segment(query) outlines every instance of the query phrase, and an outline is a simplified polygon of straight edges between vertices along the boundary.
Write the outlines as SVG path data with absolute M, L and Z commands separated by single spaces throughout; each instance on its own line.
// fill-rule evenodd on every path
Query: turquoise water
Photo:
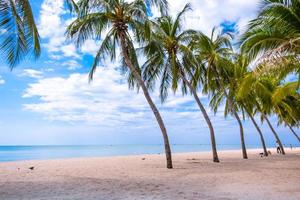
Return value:
M 27 160 L 53 159 L 64 158 L 89 157 L 117 156 L 128 155 L 150 154 L 154 154 L 163 153 L 164 149 L 162 145 L 99 145 L 95 146 L 0 146 L 0 162 Z M 184 152 L 207 151 L 211 150 L 209 145 L 172 145 L 172 152 Z M 240 145 L 222 145 L 222 149 L 238 149 Z
M 163 145 L 99 145 L 95 146 L 0 146 L 0 162 L 14 161 L 25 160 L 37 160 L 54 159 L 67 158 L 90 157 L 120 156 L 127 155 L 152 154 L 157 154 L 165 152 L 164 151 Z M 210 145 L 194 145 L 172 145 L 172 150 L 174 153 L 185 152 L 211 151 Z M 219 145 L 217 150 L 227 150 L 238 149 L 241 147 L 238 145 Z M 246 146 L 249 148 L 256 148 L 259 146 Z

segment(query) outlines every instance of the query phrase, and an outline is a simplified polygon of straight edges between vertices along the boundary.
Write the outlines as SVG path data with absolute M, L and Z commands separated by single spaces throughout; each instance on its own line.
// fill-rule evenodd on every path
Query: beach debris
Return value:
M 34 170 L 34 166 L 28 168 L 31 170 Z
M 145 160 L 147 158 L 142 158 L 142 160 Z

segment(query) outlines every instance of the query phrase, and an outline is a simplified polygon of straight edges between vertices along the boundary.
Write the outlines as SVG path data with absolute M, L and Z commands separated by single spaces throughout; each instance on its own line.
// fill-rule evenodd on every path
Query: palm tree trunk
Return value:
M 284 148 L 278 135 L 271 124 L 267 116 L 264 115 L 263 117 L 266 119 L 267 123 L 269 126 L 277 141 L 281 150 L 282 154 L 285 155 L 285 153 Z
M 242 149 L 243 158 L 246 159 L 248 159 L 246 148 L 244 137 L 244 132 L 242 123 L 240 118 L 233 103 L 231 98 L 229 96 L 224 86 L 219 79 L 220 76 L 217 69 L 213 66 L 212 67 L 217 76 L 217 80 L 216 78 L 217 83 L 221 88 L 223 90 L 224 94 L 226 97 L 227 98 L 229 107 L 232 112 L 234 116 L 237 120 L 239 125 L 240 133 L 240 137 Z
M 162 118 L 158 110 L 150 96 L 150 95 L 147 88 L 138 71 L 137 71 L 130 58 L 127 51 L 127 47 L 125 38 L 125 34 L 124 32 L 120 32 L 119 34 L 120 38 L 121 50 L 125 60 L 126 65 L 129 67 L 134 76 L 138 82 L 139 86 L 141 87 L 145 97 L 153 112 L 156 118 L 157 122 L 158 123 L 162 133 L 164 142 L 165 152 L 167 164 L 167 168 L 169 169 L 173 168 L 172 162 L 171 149 L 170 147 L 168 135 Z
M 240 131 L 240 137 L 242 149 L 243 158 L 246 159 L 248 159 L 246 148 L 245 143 L 244 137 L 244 133 L 242 123 L 239 116 L 233 107 L 231 105 L 231 108 L 235 118 L 237 119 L 239 125 Z M 230 101 L 229 98 L 228 100 Z
M 296 133 L 293 128 L 289 125 L 288 126 L 289 128 L 298 140 L 300 143 L 300 138 Z
M 203 115 L 205 119 L 210 131 L 211 143 L 212 150 L 213 154 L 213 162 L 220 162 L 218 157 L 216 145 L 215 135 L 213 127 L 209 117 L 207 113 L 198 96 L 196 91 L 189 81 L 188 81 L 185 77 L 181 72 L 181 76 L 183 80 L 188 86 L 192 93 Z
M 246 111 L 252 122 L 256 128 L 260 136 L 261 141 L 263 148 L 265 157 L 266 156 L 268 156 L 267 148 L 266 147 L 264 138 L 262 133 L 261 130 L 253 117 L 247 109 L 245 108 Z

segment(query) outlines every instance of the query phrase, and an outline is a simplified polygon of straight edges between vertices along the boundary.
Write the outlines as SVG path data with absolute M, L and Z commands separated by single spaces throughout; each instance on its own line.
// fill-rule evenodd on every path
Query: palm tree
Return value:
M 278 142 L 280 148 L 283 155 L 285 155 L 285 151 L 282 143 L 280 139 L 279 138 L 278 134 L 273 127 L 270 121 L 266 115 L 264 114 L 262 114 L 262 117 L 266 120 L 268 125 L 273 133 L 275 137 L 277 142 Z
M 254 114 L 252 110 L 252 113 L 246 106 L 244 107 L 249 117 L 254 125 L 260 136 L 260 138 L 264 152 L 264 156 L 268 156 L 268 152 L 266 146 L 263 134 L 261 130 L 256 122 L 254 118 Z
M 277 87 L 274 91 L 272 95 L 272 100 L 274 107 L 274 111 L 278 117 L 279 121 L 278 120 L 278 124 L 282 124 L 282 123 L 290 129 L 293 134 L 297 139 L 300 143 L 300 139 L 299 137 L 293 129 L 292 126 L 299 127 L 300 121 L 300 94 L 297 92 L 299 88 L 299 86 L 298 82 L 289 82 L 284 84 Z
M 239 106 L 240 106 L 242 111 L 244 110 L 248 116 L 255 127 L 260 137 L 260 138 L 264 153 L 264 156 L 268 156 L 268 152 L 266 146 L 263 134 L 256 121 L 254 117 L 255 115 L 255 106 L 259 102 L 257 102 L 254 94 L 249 92 L 249 96 L 245 97 L 244 95 L 242 99 L 238 99 L 238 95 L 239 87 L 245 76 L 249 73 L 248 70 L 250 63 L 250 62 L 247 56 L 241 54 L 237 54 L 233 60 L 234 64 L 233 65 L 233 71 L 234 71 L 231 79 L 230 80 L 231 90 L 234 94 L 235 98 L 234 98 L 238 105 Z M 229 74 L 231 73 L 226 73 Z
M 269 76 L 270 77 L 262 76 L 257 76 L 253 73 L 249 73 L 246 77 L 245 75 L 243 82 L 240 85 L 239 91 L 239 95 L 238 96 L 242 98 L 247 96 L 251 93 L 253 93 L 253 98 L 255 98 L 258 103 L 255 104 L 257 111 L 261 113 L 261 120 L 264 121 L 264 119 L 267 123 L 278 143 L 283 154 L 285 154 L 285 152 L 283 146 L 279 137 L 277 133 L 273 127 L 269 119 L 268 120 L 268 115 L 272 114 L 272 112 L 274 109 L 274 101 L 272 101 L 272 92 L 276 86 L 277 85 L 279 84 L 278 80 Z
M 207 76 L 206 81 L 210 81 L 206 85 L 215 85 L 214 88 L 215 90 L 217 88 L 222 91 L 225 96 L 226 97 L 229 109 L 238 122 L 240 130 L 240 135 L 242 150 L 243 158 L 246 159 L 248 158 L 245 144 L 244 136 L 244 132 L 242 122 L 238 114 L 237 109 L 233 101 L 232 96 L 228 92 L 224 84 L 224 77 L 227 76 L 222 76 L 225 68 L 230 65 L 230 61 L 228 58 L 232 53 L 231 42 L 232 36 L 228 33 L 215 35 L 215 27 L 212 32 L 211 37 L 206 36 L 205 34 L 201 33 L 198 36 L 190 45 L 194 51 L 197 58 L 201 63 L 207 67 Z
M 276 76 L 273 81 L 269 81 L 270 84 L 266 83 L 267 87 L 271 93 L 270 92 L 271 98 L 271 102 L 268 98 L 264 97 L 262 102 L 267 103 L 267 107 L 266 105 L 263 106 L 264 112 L 269 113 L 273 113 L 277 115 L 279 119 L 283 119 L 297 139 L 300 141 L 298 135 L 294 131 L 289 124 L 299 124 L 300 118 L 300 106 L 299 108 L 300 103 L 299 86 L 298 81 L 293 82 L 289 82 L 281 85 L 281 81 Z M 270 120 L 268 119 L 266 115 L 263 115 L 273 133 L 277 140 L 281 149 L 282 153 L 285 154 L 283 146 L 275 130 L 271 124 Z M 272 80 L 272 77 L 269 79 Z M 272 105 L 272 107 L 269 106 Z
M 300 2 L 297 0 L 261 0 L 261 9 L 256 19 L 251 21 L 247 30 L 243 35 L 241 39 L 241 47 L 242 51 L 248 54 L 251 59 L 255 59 L 256 57 L 260 57 L 259 61 L 267 63 L 271 67 L 270 69 L 276 68 L 282 71 L 286 70 L 285 65 L 278 65 L 278 63 L 285 63 L 288 58 L 293 58 L 297 63 L 299 61 L 300 45 L 299 35 L 300 33 Z M 293 65 L 293 71 L 297 71 L 300 76 L 300 70 L 299 65 Z
M 232 100 L 235 104 L 235 107 L 240 109 L 239 110 L 242 112 L 243 116 L 247 115 L 255 127 L 259 134 L 265 156 L 268 156 L 267 150 L 262 132 L 254 118 L 255 112 L 254 105 L 258 102 L 255 102 L 255 98 L 249 95 L 248 97 L 243 96 L 243 98 L 238 98 L 238 92 L 239 86 L 244 77 L 248 73 L 247 69 L 249 66 L 249 59 L 243 55 L 239 54 L 234 54 L 226 66 L 222 71 L 226 72 L 221 75 L 225 78 L 222 79 L 228 81 L 223 83 L 226 87 L 228 91 L 229 97 L 230 95 Z M 225 98 L 226 101 L 226 105 L 228 105 L 228 101 L 225 96 L 223 91 L 217 88 L 212 89 L 214 92 L 210 104 L 214 111 L 216 113 L 221 103 Z M 226 118 L 231 111 L 228 106 L 225 106 L 224 114 Z
M 293 134 L 298 140 L 300 143 L 300 138 L 292 127 L 293 126 L 287 125 Z
M 282 123 L 289 128 L 292 134 L 296 137 L 299 142 L 300 142 L 300 138 L 297 134 L 293 128 L 293 126 L 294 126 L 298 127 L 299 125 L 294 124 L 294 120 L 293 117 L 287 115 L 283 116 L 281 116 L 281 115 L 277 113 L 277 115 L 279 118 L 278 124 L 282 124 Z M 297 105 L 293 105 L 296 107 L 296 112 L 299 112 L 300 109 L 298 104 L 298 108 Z M 297 122 L 298 124 L 299 122 L 299 118 Z
M 161 130 L 163 137 L 167 164 L 167 168 L 172 168 L 171 148 L 170 147 L 167 131 L 162 118 L 158 110 L 150 96 L 149 92 L 141 76 L 141 73 L 132 38 L 130 32 L 139 39 L 140 33 L 144 31 L 144 25 L 147 18 L 147 12 L 146 3 L 149 1 L 139 0 L 135 0 L 130 3 L 126 2 L 123 0 L 80 0 L 77 5 L 77 9 L 78 17 L 68 26 L 67 33 L 68 37 L 74 40 L 79 48 L 87 38 L 91 38 L 102 39 L 102 42 L 96 55 L 94 61 L 90 74 L 90 80 L 91 80 L 98 64 L 104 56 L 109 55 L 113 61 L 116 56 L 116 49 L 119 44 L 121 50 L 120 50 L 123 57 L 123 62 L 124 68 L 128 69 L 137 83 L 139 87 L 141 87 L 145 97 L 155 116 Z M 152 0 L 151 3 L 156 3 L 163 6 L 161 9 L 167 9 L 167 4 L 165 0 Z M 101 34 L 105 34 L 103 38 L 102 38 Z
M 38 58 L 40 54 L 40 50 L 39 35 L 35 23 L 30 4 L 28 0 L 0 0 L 0 29 L 2 32 L 0 35 L 0 46 L 1 52 L 12 70 L 13 66 L 14 67 L 32 51 L 34 57 Z
M 156 79 L 161 77 L 160 88 L 160 95 L 162 102 L 166 99 L 170 86 L 175 93 L 181 83 L 183 94 L 187 93 L 186 88 L 187 86 L 194 97 L 205 119 L 210 131 L 212 149 L 214 162 L 219 162 L 216 145 L 214 130 L 212 124 L 208 115 L 198 96 L 196 89 L 188 78 L 191 73 L 193 65 L 198 64 L 195 62 L 192 63 L 193 59 L 192 53 L 186 45 L 195 35 L 197 31 L 191 30 L 182 30 L 181 20 L 184 13 L 190 10 L 190 5 L 186 4 L 182 11 L 180 12 L 174 20 L 169 16 L 164 16 L 152 22 L 151 28 L 153 32 L 149 39 L 148 43 L 144 49 L 144 52 L 148 59 L 143 66 L 144 72 L 144 78 L 150 86 L 156 81 Z M 185 57 L 183 62 L 182 57 Z

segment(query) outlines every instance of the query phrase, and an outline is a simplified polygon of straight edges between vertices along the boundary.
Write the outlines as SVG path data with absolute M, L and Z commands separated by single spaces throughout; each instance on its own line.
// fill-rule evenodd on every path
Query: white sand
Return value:
M 275 150 L 271 149 L 273 154 L 267 158 L 258 157 L 259 150 L 248 150 L 249 160 L 242 160 L 240 151 L 227 151 L 219 152 L 221 163 L 212 163 L 210 153 L 194 153 L 174 154 L 174 169 L 170 170 L 165 168 L 164 155 L 152 155 L 119 157 L 103 158 L 87 158 L 40 161 L 27 161 L 4 163 L 0 163 L 0 200 L 19 199 L 28 199 L 32 200 L 39 199 L 82 199 L 86 200 L 93 199 L 101 200 L 124 199 L 132 200 L 137 199 L 209 199 L 213 200 L 218 199 L 225 200 L 229 199 L 270 200 L 300 200 L 300 148 L 291 150 L 286 149 L 287 156 L 275 155 Z M 35 170 L 28 170 L 30 166 L 35 166 Z

